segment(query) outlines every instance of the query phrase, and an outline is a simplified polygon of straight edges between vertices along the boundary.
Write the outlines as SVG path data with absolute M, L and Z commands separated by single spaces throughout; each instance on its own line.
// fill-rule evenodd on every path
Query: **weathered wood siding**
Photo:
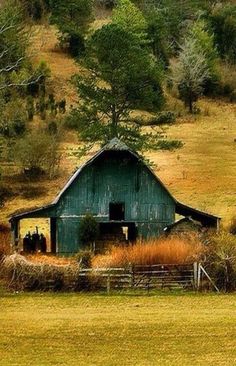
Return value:
M 79 226 L 81 218 L 87 213 L 93 214 L 99 222 L 105 222 L 109 221 L 109 203 L 114 202 L 123 202 L 125 205 L 125 221 L 136 221 L 139 236 L 146 238 L 157 235 L 162 231 L 165 226 L 174 222 L 175 214 L 175 202 L 166 190 L 154 177 L 144 164 L 140 162 L 129 154 L 122 152 L 108 152 L 102 155 L 91 164 L 86 166 L 81 172 L 78 177 L 64 193 L 57 204 L 57 230 L 58 252 L 77 252 L 81 246 L 79 242 Z

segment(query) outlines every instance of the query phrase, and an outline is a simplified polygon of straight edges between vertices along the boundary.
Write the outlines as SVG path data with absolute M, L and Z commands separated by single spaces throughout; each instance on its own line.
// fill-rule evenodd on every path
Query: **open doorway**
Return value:
M 56 253 L 56 218 L 28 218 L 22 219 L 19 223 L 19 242 L 18 247 L 19 251 L 22 251 L 26 253 L 35 253 L 39 252 L 44 253 Z
M 121 221 L 125 220 L 125 204 L 121 202 L 114 202 L 109 204 L 109 220 L 112 221 Z

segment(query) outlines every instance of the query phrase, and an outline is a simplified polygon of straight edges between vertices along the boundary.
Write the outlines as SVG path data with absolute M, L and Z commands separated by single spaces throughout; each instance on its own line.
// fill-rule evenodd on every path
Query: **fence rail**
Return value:
M 147 291 L 157 289 L 178 289 L 193 290 L 197 291 L 207 284 L 209 289 L 213 289 L 219 292 L 219 290 L 214 283 L 214 282 L 200 263 L 195 263 L 192 265 L 163 265 L 141 266 L 130 266 L 126 268 L 115 268 L 83 269 L 79 269 L 76 275 L 72 275 L 68 272 L 63 278 L 53 278 L 46 280 L 43 286 L 44 290 L 56 290 L 64 287 L 65 288 L 70 291 L 75 291 L 88 290 L 86 291 L 106 290 L 109 295 L 112 289 L 143 289 Z M 30 283 L 30 288 L 33 286 Z
M 148 290 L 153 289 L 162 289 L 166 288 L 173 289 L 187 289 L 200 290 L 203 277 L 205 277 L 211 286 L 217 291 L 219 291 L 210 277 L 200 263 L 195 263 L 190 265 L 188 264 L 142 265 L 129 266 L 128 268 L 110 268 L 88 269 L 82 269 L 79 274 L 80 278 L 93 277 L 100 280 L 99 284 L 101 288 L 106 288 L 108 293 L 113 289 L 133 288 L 134 289 L 144 289 Z

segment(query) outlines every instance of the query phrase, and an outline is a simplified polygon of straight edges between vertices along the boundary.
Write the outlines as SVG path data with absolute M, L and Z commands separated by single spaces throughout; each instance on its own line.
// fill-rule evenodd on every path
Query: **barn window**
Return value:
M 121 221 L 125 219 L 125 205 L 124 203 L 116 202 L 114 203 L 110 203 L 109 206 L 109 219 L 112 220 Z

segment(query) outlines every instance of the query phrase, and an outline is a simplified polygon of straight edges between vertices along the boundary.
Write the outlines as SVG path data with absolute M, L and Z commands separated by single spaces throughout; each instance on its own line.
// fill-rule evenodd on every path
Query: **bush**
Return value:
M 83 250 L 79 252 L 78 252 L 75 257 L 77 262 L 79 263 L 80 268 L 89 268 L 91 267 L 92 259 L 94 255 L 94 253 L 90 250 Z
M 165 140 L 159 139 L 161 140 L 157 140 L 157 142 L 155 144 L 154 148 L 158 150 L 167 150 L 171 151 L 183 147 L 183 145 L 182 141 L 178 140 Z
M 79 235 L 81 242 L 85 245 L 92 245 L 98 237 L 99 235 L 99 225 L 95 218 L 90 214 L 87 214 L 81 221 L 79 228 Z
M 147 124 L 150 125 L 156 125 L 171 124 L 175 122 L 176 120 L 176 116 L 174 112 L 170 111 L 165 111 L 158 114 L 154 117 L 149 120 L 148 120 Z
M 0 126 L 0 135 L 1 133 L 4 137 L 11 138 L 21 136 L 25 133 L 26 129 L 26 122 L 28 118 L 27 114 L 21 100 L 14 100 L 12 101 L 7 103 L 4 108 L 1 115 Z
M 15 155 L 13 157 L 16 162 L 20 165 L 24 173 L 30 177 L 35 178 L 43 174 L 47 174 L 51 178 L 55 175 L 59 167 L 60 160 L 59 147 L 58 136 L 51 135 L 42 130 L 35 130 L 27 135 L 16 143 L 14 150 Z
M 207 264 L 207 268 L 209 273 L 215 280 L 217 287 L 225 291 L 232 291 L 236 289 L 236 237 L 233 235 L 224 231 L 214 235 L 210 238 L 210 242 L 206 260 Z

